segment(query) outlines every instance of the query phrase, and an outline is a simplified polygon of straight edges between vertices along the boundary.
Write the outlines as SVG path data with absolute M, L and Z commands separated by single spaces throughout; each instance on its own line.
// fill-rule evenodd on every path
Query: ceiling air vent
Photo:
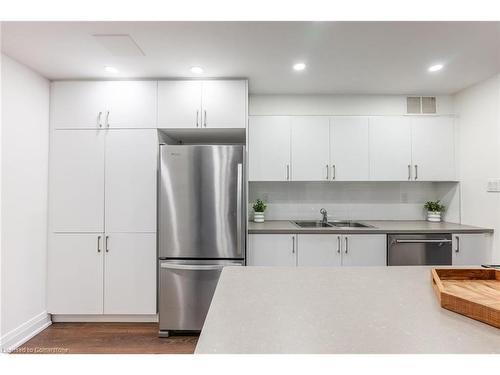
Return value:
M 426 97 L 419 97 L 421 96 L 415 97 L 407 97 L 407 114 L 436 114 L 436 97 L 424 96 Z

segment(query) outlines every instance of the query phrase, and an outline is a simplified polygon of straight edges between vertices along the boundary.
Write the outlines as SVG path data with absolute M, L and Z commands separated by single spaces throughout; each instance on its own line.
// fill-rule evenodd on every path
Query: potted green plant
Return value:
M 427 220 L 433 222 L 440 222 L 441 220 L 441 215 L 443 211 L 444 213 L 445 207 L 445 206 L 441 204 L 439 200 L 435 201 L 427 201 L 424 206 L 424 207 L 427 211 Z
M 264 222 L 265 218 L 264 217 L 264 212 L 267 206 L 266 205 L 261 199 L 257 199 L 253 205 L 254 215 L 254 222 L 260 223 Z

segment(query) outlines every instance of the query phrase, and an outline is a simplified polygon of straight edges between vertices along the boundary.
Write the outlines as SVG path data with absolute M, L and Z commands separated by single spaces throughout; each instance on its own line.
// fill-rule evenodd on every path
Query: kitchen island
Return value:
M 431 267 L 415 267 L 228 267 L 223 270 L 195 351 L 199 354 L 208 353 L 362 353 L 500 353 L 500 329 L 482 323 L 441 308 L 432 287 L 430 271 Z

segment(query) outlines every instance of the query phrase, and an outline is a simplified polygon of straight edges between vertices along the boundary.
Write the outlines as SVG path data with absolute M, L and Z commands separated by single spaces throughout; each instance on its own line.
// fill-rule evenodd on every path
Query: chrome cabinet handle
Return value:
M 292 254 L 295 254 L 295 236 L 292 236 Z
M 102 128 L 102 124 L 101 119 L 102 115 L 102 111 L 101 110 L 98 114 L 98 116 L 97 120 L 99 128 Z
M 329 167 L 327 163 L 326 168 L 326 180 L 329 180 Z
M 341 237 L 339 236 L 337 236 L 337 253 L 339 253 L 340 255 L 341 251 Z
M 346 235 L 345 240 L 345 254 L 349 253 L 348 252 L 348 238 Z
M 455 252 L 458 253 L 459 253 L 460 249 L 460 240 L 459 236 L 455 236 L 456 242 L 457 246 L 456 244 L 456 248 Z
M 109 240 L 109 236 L 105 236 L 105 252 L 108 253 L 109 251 L 108 244 Z
M 239 255 L 243 254 L 243 238 L 244 234 L 241 229 L 242 229 L 242 216 L 243 208 L 242 210 L 243 184 L 243 168 L 241 163 L 238 163 L 237 168 L 237 204 L 236 208 L 237 212 L 237 220 L 236 218 L 237 231 L 239 238 L 237 241 L 237 249 Z
M 418 165 L 416 165 L 414 166 L 415 172 L 415 180 L 419 179 L 418 178 Z
M 109 129 L 110 124 L 109 126 L 109 119 L 110 111 L 108 111 L 110 110 L 106 111 L 106 115 L 105 122 L 106 120 L 106 125 Z
M 199 125 L 199 110 L 197 110 L 196 113 L 196 126 L 198 129 Z
M 411 180 L 411 165 L 408 165 L 408 180 Z
M 204 126 L 206 129 L 207 125 L 207 112 L 208 111 L 204 110 Z
M 290 179 L 290 166 L 288 163 L 286 166 L 286 180 L 289 181 Z
M 336 178 L 336 166 L 334 165 L 332 165 L 332 180 L 335 180 Z
M 102 236 L 98 236 L 97 239 L 97 252 L 100 253 L 101 251 L 100 245 L 101 237 Z

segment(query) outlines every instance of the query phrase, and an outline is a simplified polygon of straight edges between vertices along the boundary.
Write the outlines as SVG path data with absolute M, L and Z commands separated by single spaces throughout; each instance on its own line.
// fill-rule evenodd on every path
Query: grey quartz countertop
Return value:
M 248 222 L 248 232 L 251 234 L 266 234 L 279 233 L 283 234 L 290 233 L 357 233 L 361 234 L 372 233 L 493 233 L 493 229 L 472 226 L 445 222 L 440 222 L 434 223 L 423 220 L 419 221 L 407 220 L 402 221 L 396 220 L 356 220 L 356 221 L 370 225 L 372 228 L 301 228 L 291 221 L 282 220 L 276 221 L 266 221 L 262 223 Z
M 431 285 L 430 267 L 350 267 L 340 268 L 315 267 L 228 267 L 223 270 L 196 348 L 195 353 L 429 353 L 500 353 L 500 329 L 485 324 L 441 308 Z

